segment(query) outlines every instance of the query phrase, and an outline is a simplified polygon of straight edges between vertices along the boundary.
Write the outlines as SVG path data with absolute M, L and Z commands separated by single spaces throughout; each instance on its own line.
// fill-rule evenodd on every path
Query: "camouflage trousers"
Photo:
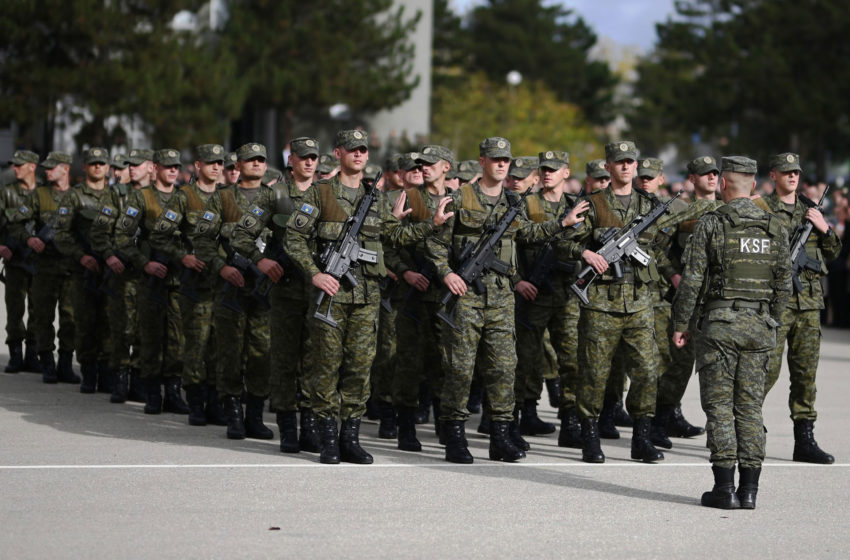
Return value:
M 631 381 L 626 401 L 627 410 L 633 418 L 654 417 L 657 392 L 657 379 L 659 368 L 658 352 L 655 340 L 653 309 L 649 307 L 634 313 L 618 313 L 598 311 L 582 307 L 579 322 L 578 360 L 581 379 L 576 395 L 579 418 L 598 418 L 604 401 L 607 383 L 611 374 L 615 353 L 621 354 L 623 366 L 622 370 Z
M 108 302 L 107 310 L 111 334 L 111 340 L 110 367 L 114 368 L 135 366 L 138 361 L 139 342 L 138 337 L 138 322 L 137 301 L 139 279 L 125 272 L 123 276 L 112 276 L 110 282 L 110 288 L 117 295 Z
M 241 397 L 244 386 L 250 396 L 266 398 L 269 394 L 270 364 L 270 313 L 262 305 L 249 295 L 240 290 L 236 298 L 241 309 L 241 313 L 222 305 L 220 294 L 214 310 L 215 335 L 218 354 L 216 382 L 217 391 L 220 397 L 234 396 Z
M 692 323 L 690 331 L 692 337 L 681 349 L 669 344 L 670 354 L 670 361 L 660 377 L 658 384 L 658 405 L 665 407 L 675 407 L 680 405 L 690 379 L 694 371 L 695 353 L 695 344 L 694 339 L 700 335 Z M 673 339 L 671 331 L 667 339 Z M 672 325 L 669 330 L 672 331 Z
M 362 417 L 366 409 L 366 402 L 370 393 L 370 370 L 375 357 L 378 325 L 379 301 L 371 303 L 355 304 L 334 302 L 330 309 L 331 316 L 337 323 L 336 328 L 311 316 L 308 319 L 311 355 L 311 371 L 306 376 L 312 392 L 311 403 L 315 414 L 322 418 L 339 418 L 343 420 Z
M 33 276 L 17 266 L 11 265 L 7 262 L 5 266 L 5 290 L 4 295 L 7 319 L 6 328 L 7 335 L 5 343 L 19 342 L 24 340 L 35 341 L 36 337 L 32 319 L 33 315 L 33 299 L 29 294 L 33 279 Z M 25 325 L 24 318 L 26 312 L 29 317 L 29 324 Z
M 165 306 L 150 299 L 146 288 L 142 288 L 143 295 L 138 298 L 138 323 L 140 346 L 139 360 L 141 378 L 146 379 L 180 377 L 182 372 L 182 363 L 184 344 L 179 298 L 179 294 L 176 286 L 161 286 L 156 291 L 156 297 L 164 300 Z
M 73 352 L 75 347 L 75 332 L 74 309 L 72 301 L 71 278 L 70 272 L 62 270 L 60 263 L 53 259 L 44 259 L 37 262 L 30 293 L 33 309 L 32 322 L 36 337 L 39 352 L 52 352 L 55 348 L 56 331 L 54 327 L 55 314 L 58 305 L 59 323 L 58 335 L 60 352 Z
M 395 300 L 391 311 L 387 311 L 384 307 L 380 307 L 378 318 L 378 329 L 377 350 L 370 374 L 371 384 L 371 396 L 376 400 L 388 403 L 392 403 L 392 390 L 394 375 L 394 367 L 397 349 L 396 319 L 398 314 L 397 310 L 400 302 Z
M 309 377 L 310 365 L 309 360 L 310 356 L 307 320 L 307 313 L 311 310 L 310 303 L 302 285 L 292 286 L 280 284 L 272 288 L 270 295 L 271 310 L 270 319 L 270 405 L 278 411 L 287 412 L 310 407 L 310 388 L 304 381 Z M 297 399 L 299 386 L 301 390 L 301 400 Z M 298 293 L 293 293 L 294 288 Z
M 576 408 L 576 393 L 580 380 L 578 361 L 578 349 L 579 333 L 578 328 L 581 310 L 579 301 L 577 297 L 571 297 L 566 301 L 565 314 L 565 330 L 563 336 L 563 340 L 559 343 L 565 351 L 563 359 L 559 360 L 559 368 L 561 383 L 561 409 L 565 411 Z
M 75 346 L 77 362 L 81 364 L 108 361 L 111 348 L 111 336 L 107 311 L 108 296 L 104 292 L 87 289 L 85 285 L 85 277 L 81 266 L 72 275 L 72 299 L 74 307 L 75 331 Z
M 765 396 L 775 385 L 780 375 L 783 351 L 787 344 L 787 360 L 790 376 L 789 408 L 792 420 L 817 420 L 817 414 L 815 410 L 816 388 L 816 375 L 819 359 L 821 335 L 820 318 L 820 310 L 799 310 L 787 308 L 782 313 L 781 325 L 778 329 L 776 345 L 771 354 L 765 389 Z
M 575 361 L 575 345 L 571 349 L 570 344 L 577 342 L 571 337 L 570 314 L 566 306 L 556 306 L 538 305 L 533 302 L 519 301 L 518 295 L 516 337 L 516 349 L 517 361 L 515 387 L 515 397 L 517 405 L 522 406 L 526 400 L 538 400 L 542 390 L 544 372 L 547 368 L 546 343 L 547 334 L 557 359 L 557 371 L 565 375 L 570 360 Z
M 701 403 L 707 418 L 706 431 L 711 463 L 722 468 L 731 468 L 738 462 L 740 466 L 752 468 L 761 466 L 765 451 L 765 438 L 762 415 L 765 383 L 771 351 L 775 344 L 776 329 L 768 324 L 768 316 L 759 314 L 752 310 L 717 309 L 710 312 L 709 318 L 703 321 L 703 332 L 696 340 L 697 369 L 699 374 Z
M 392 389 L 394 407 L 416 408 L 419 404 L 419 388 L 423 380 L 427 382 L 433 395 L 439 395 L 443 381 L 443 375 L 440 350 L 440 343 L 444 324 L 436 315 L 440 305 L 433 302 L 409 301 L 405 309 L 399 310 L 396 320 L 397 343 L 399 351 L 396 357 Z
M 212 289 L 195 286 L 195 291 L 198 301 L 194 301 L 182 294 L 178 295 L 184 340 L 184 349 L 182 362 L 182 383 L 184 387 L 192 385 L 215 385 L 216 380 L 208 376 L 211 370 L 209 363 L 211 359 L 207 352 L 212 332 L 213 314 L 216 292 Z

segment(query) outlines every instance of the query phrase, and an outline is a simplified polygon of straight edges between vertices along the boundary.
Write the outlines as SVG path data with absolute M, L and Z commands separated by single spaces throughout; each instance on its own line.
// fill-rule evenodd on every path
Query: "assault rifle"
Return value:
M 481 235 L 476 243 L 468 242 L 462 247 L 457 259 L 460 264 L 455 272 L 467 285 L 471 285 L 478 295 L 486 293 L 486 288 L 481 279 L 483 274 L 489 271 L 493 271 L 499 274 L 506 275 L 510 273 L 510 264 L 500 260 L 496 256 L 496 249 L 501 239 L 522 208 L 522 203 L 531 190 L 530 186 L 515 203 L 510 203 L 514 195 L 508 194 L 509 207 L 497 222 Z M 454 319 L 457 302 L 459 297 L 447 288 L 440 301 L 442 308 L 437 312 L 437 316 L 453 328 L 457 330 Z
M 410 286 L 403 300 L 400 312 L 417 323 L 421 323 L 421 318 L 416 308 L 413 304 L 420 300 L 423 293 L 413 286 Z M 418 272 L 426 278 L 430 284 L 436 274 L 436 270 L 432 263 L 427 259 L 423 259 Z
M 645 216 L 639 216 L 633 219 L 629 224 L 618 230 L 612 228 L 605 233 L 600 240 L 602 247 L 595 252 L 603 257 L 613 269 L 616 278 L 623 278 L 622 262 L 628 257 L 642 266 L 647 266 L 651 260 L 651 256 L 638 246 L 638 237 L 664 214 L 668 211 L 670 205 L 681 195 L 681 191 L 667 201 L 657 205 Z M 587 292 L 588 288 L 599 275 L 591 266 L 587 265 L 580 272 L 576 281 L 571 285 L 571 289 L 585 305 L 589 303 Z
M 182 295 L 194 303 L 198 303 L 201 299 L 197 291 L 197 285 L 199 278 L 199 273 L 193 269 L 183 266 L 179 280 L 180 287 L 177 292 Z M 189 254 L 194 254 L 194 247 L 190 239 L 185 235 L 181 234 L 184 247 Z
M 246 257 L 232 248 L 228 239 L 222 237 L 222 246 L 228 255 L 227 264 L 237 269 L 247 281 L 249 271 L 254 278 L 254 289 L 250 292 L 251 296 L 266 309 L 271 309 L 268 297 L 272 282 L 265 282 L 267 277 L 250 258 Z M 241 289 L 226 280 L 222 290 L 222 305 L 238 313 L 242 312 L 237 295 Z
M 163 294 L 165 282 L 165 279 L 153 275 L 149 275 L 147 281 L 147 299 L 162 307 L 166 307 L 167 303 Z M 170 262 L 169 256 L 164 252 L 156 250 L 151 250 L 150 260 L 164 265 L 167 267 Z
M 806 244 L 812 232 L 814 225 L 811 221 L 807 219 L 801 225 L 797 227 L 792 237 L 790 246 L 791 264 L 792 282 L 795 293 L 800 293 L 803 288 L 802 282 L 800 278 L 801 273 L 805 270 L 810 270 L 818 273 L 822 272 L 822 267 L 820 261 L 809 256 L 806 251 Z M 820 209 L 829 190 L 828 184 L 817 204 L 804 196 L 799 197 L 808 207 Z

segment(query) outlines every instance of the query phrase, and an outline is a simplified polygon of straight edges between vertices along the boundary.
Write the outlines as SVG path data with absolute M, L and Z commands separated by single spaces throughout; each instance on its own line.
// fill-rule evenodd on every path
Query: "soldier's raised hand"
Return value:
M 447 197 L 442 198 L 438 204 L 437 210 L 433 218 L 433 222 L 435 226 L 440 226 L 444 224 L 448 219 L 454 216 L 454 212 L 445 212 L 445 208 L 452 200 L 452 198 L 447 196 Z
M 401 220 L 412 212 L 412 207 L 404 211 L 404 205 L 405 205 L 407 196 L 405 191 L 402 191 L 398 198 L 393 206 L 392 213 L 397 219 Z

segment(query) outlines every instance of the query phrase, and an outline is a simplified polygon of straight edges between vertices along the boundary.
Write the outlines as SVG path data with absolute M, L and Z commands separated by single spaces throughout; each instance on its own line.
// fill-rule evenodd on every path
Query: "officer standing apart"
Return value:
M 735 156 L 722 158 L 721 195 L 726 204 L 700 219 L 683 258 L 685 266 L 673 306 L 673 344 L 681 349 L 689 338 L 689 323 L 704 290 L 700 335 L 695 340 L 702 406 L 707 418 L 707 436 L 715 482 L 713 490 L 702 495 L 701 505 L 723 509 L 754 508 L 765 447 L 762 410 L 769 356 L 776 343 L 778 322 L 790 296 L 791 280 L 787 234 L 779 219 L 756 207 L 749 197 L 755 186 L 756 162 L 746 157 Z M 737 461 L 740 475 L 737 494 L 734 483 L 734 468 Z

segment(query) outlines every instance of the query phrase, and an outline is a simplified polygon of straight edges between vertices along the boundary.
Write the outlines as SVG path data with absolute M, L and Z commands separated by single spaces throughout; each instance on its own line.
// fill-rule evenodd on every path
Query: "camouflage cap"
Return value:
M 54 151 L 48 153 L 47 157 L 39 164 L 46 169 L 52 169 L 61 164 L 71 164 L 73 160 L 72 156 L 65 152 Z
M 318 140 L 311 137 L 299 137 L 291 140 L 290 144 L 291 152 L 302 158 L 311 155 L 318 157 L 320 153 Z
M 195 149 L 197 160 L 206 163 L 220 162 L 224 163 L 225 153 L 223 146 L 216 144 L 205 144 L 197 146 Z
M 637 161 L 638 157 L 638 152 L 634 142 L 622 140 L 606 144 L 605 148 L 606 160 L 615 162 L 627 159 Z
M 363 168 L 363 178 L 369 180 L 374 181 L 377 177 L 377 176 L 381 169 L 378 165 L 369 163 Z
M 268 166 L 262 178 L 261 182 L 266 185 L 271 185 L 277 183 L 281 179 L 282 175 L 281 171 L 274 167 Z
M 483 157 L 498 158 L 506 157 L 507 158 L 511 158 L 511 144 L 507 139 L 500 137 L 491 137 L 483 140 L 479 146 L 479 155 Z
M 781 153 L 770 157 L 769 162 L 769 170 L 772 171 L 784 172 L 797 170 L 801 172 L 800 159 L 798 154 L 790 153 Z
M 420 152 L 409 152 L 400 155 L 398 162 L 399 169 L 405 171 L 409 171 L 422 166 L 420 159 Z
M 427 164 L 433 164 L 441 160 L 447 161 L 454 166 L 455 158 L 453 152 L 445 146 L 437 145 L 426 145 L 421 148 L 419 159 Z
M 83 164 L 88 165 L 99 163 L 104 164 L 109 164 L 110 160 L 108 150 L 100 147 L 94 147 L 87 150 L 83 153 Z
M 236 151 L 237 159 L 243 161 L 261 157 L 265 159 L 267 156 L 266 146 L 258 143 L 248 143 L 239 147 Z
M 746 174 L 757 174 L 757 162 L 754 160 L 744 156 L 731 156 L 727 157 L 723 157 L 721 161 L 722 172 L 734 172 Z
M 537 170 L 539 161 L 537 157 L 531 156 L 522 156 L 524 157 L 519 157 L 512 160 L 508 173 L 511 177 L 523 179 L 529 176 L 533 172 Z
M 322 154 L 319 158 L 317 168 L 317 173 L 330 173 L 337 167 L 338 163 L 336 158 L 331 154 Z
M 550 151 L 540 152 L 538 157 L 539 159 L 539 167 L 543 168 L 543 167 L 556 170 L 569 165 L 569 153 L 564 151 L 556 151 L 548 150 Z
M 704 175 L 712 171 L 719 173 L 719 168 L 715 159 L 710 156 L 702 156 L 690 161 L 687 166 L 687 170 L 689 174 Z
M 152 161 L 154 158 L 154 151 L 150 149 L 140 149 L 132 149 L 127 156 L 126 160 L 129 165 L 139 165 L 147 161 Z
M 8 162 L 13 165 L 22 165 L 26 163 L 38 163 L 39 159 L 39 155 L 33 151 L 25 150 L 18 150 L 14 152 L 11 160 Z
M 388 157 L 385 162 L 384 167 L 387 171 L 396 172 L 400 170 L 399 163 L 400 159 L 402 156 L 399 152 Z
M 610 174 L 606 168 L 606 161 L 603 159 L 596 159 L 586 163 L 586 175 L 595 179 L 604 178 L 610 178 Z
M 161 166 L 167 166 L 182 165 L 181 159 L 179 151 L 173 148 L 167 148 L 165 149 L 161 149 L 154 152 L 153 162 Z
M 122 153 L 117 153 L 112 156 L 112 158 L 109 164 L 113 167 L 117 169 L 123 169 L 127 168 L 128 164 L 127 158 L 126 154 Z
M 464 181 L 469 181 L 476 175 L 482 172 L 481 166 L 477 160 L 465 160 L 458 163 L 455 175 L 458 178 Z
M 235 167 L 238 158 L 235 152 L 228 152 L 224 157 L 224 168 L 230 168 Z
M 347 150 L 352 150 L 359 147 L 366 147 L 368 150 L 368 136 L 366 132 L 359 130 L 342 130 L 337 133 L 335 141 L 335 147 L 341 147 Z
M 637 173 L 639 177 L 644 177 L 655 178 L 663 172 L 663 160 L 656 158 L 646 158 L 639 161 L 638 166 Z

